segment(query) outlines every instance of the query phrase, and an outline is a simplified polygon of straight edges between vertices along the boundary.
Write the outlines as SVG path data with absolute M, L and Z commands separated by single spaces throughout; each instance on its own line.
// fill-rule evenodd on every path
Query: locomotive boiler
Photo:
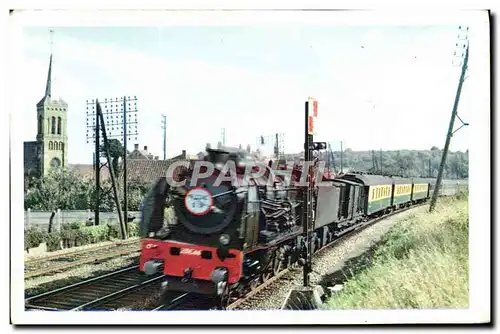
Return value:
M 241 293 L 267 279 L 281 268 L 285 262 L 292 262 L 292 256 L 299 257 L 300 253 L 296 240 L 303 233 L 300 218 L 301 202 L 297 200 L 300 190 L 284 184 L 284 180 L 270 166 L 258 164 L 243 152 L 236 152 L 208 149 L 205 161 L 209 163 L 199 169 L 192 165 L 171 181 L 166 177 L 160 178 L 145 199 L 143 215 L 141 223 L 142 249 L 140 261 L 140 270 L 149 275 L 159 273 L 166 275 L 164 289 L 170 291 L 185 291 L 211 294 L 227 298 L 231 294 Z M 173 218 L 166 225 L 164 214 L 167 201 L 173 209 Z M 235 167 L 229 170 L 223 168 L 229 164 Z

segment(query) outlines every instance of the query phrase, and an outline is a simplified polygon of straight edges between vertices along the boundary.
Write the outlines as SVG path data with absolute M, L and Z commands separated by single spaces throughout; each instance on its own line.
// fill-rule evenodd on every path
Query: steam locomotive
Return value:
M 214 165 L 213 171 L 203 170 L 201 176 L 195 173 L 193 166 L 187 167 L 174 176 L 160 178 L 145 198 L 141 224 L 141 243 L 140 270 L 147 275 L 165 275 L 163 287 L 165 291 L 177 291 L 192 292 L 218 296 L 222 304 L 227 304 L 231 296 L 239 296 L 253 289 L 286 267 L 305 263 L 307 249 L 305 219 L 303 213 L 304 193 L 308 188 L 294 185 L 302 176 L 302 169 L 296 165 L 290 172 L 291 180 L 286 180 L 282 169 L 267 165 L 259 175 L 248 177 L 248 170 L 253 170 L 255 161 L 243 152 L 207 149 L 206 161 Z M 383 215 L 397 209 L 428 200 L 431 187 L 430 180 L 397 178 L 357 173 L 348 173 L 332 179 L 321 179 L 323 186 L 315 185 L 311 198 L 314 218 L 310 245 L 312 253 L 371 218 Z M 305 171 L 307 180 L 314 183 L 316 170 Z M 166 223 L 165 210 L 167 206 L 172 208 L 174 213 Z M 230 173 L 225 167 L 230 161 L 235 167 L 235 173 Z

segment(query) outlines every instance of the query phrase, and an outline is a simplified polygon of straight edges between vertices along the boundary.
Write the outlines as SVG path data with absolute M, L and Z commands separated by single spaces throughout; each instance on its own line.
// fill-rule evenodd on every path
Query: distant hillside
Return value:
M 360 171 L 380 173 L 380 166 L 383 174 L 402 175 L 408 177 L 437 177 L 438 172 L 441 159 L 442 151 L 436 147 L 433 147 L 429 150 L 409 150 L 387 151 L 353 151 L 347 148 L 342 155 L 342 165 L 344 172 L 349 171 Z M 448 179 L 459 179 L 468 178 L 469 165 L 468 163 L 469 155 L 468 150 L 465 152 L 448 152 L 444 175 Z M 329 153 L 330 159 L 330 167 L 336 171 L 340 171 L 341 159 L 340 151 L 334 151 Z M 321 156 L 321 160 L 328 161 L 328 155 L 325 151 Z M 303 153 L 291 155 L 296 157 L 303 156 Z

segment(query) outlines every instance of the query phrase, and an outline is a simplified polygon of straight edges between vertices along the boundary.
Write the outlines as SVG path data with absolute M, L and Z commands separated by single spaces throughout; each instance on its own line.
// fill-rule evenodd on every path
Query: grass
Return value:
M 385 237 L 375 252 L 372 264 L 358 273 L 344 284 L 344 289 L 337 295 L 329 299 L 324 306 L 329 309 L 384 309 L 467 308 L 469 303 L 468 256 L 468 198 L 462 194 L 452 198 L 440 199 L 433 213 L 422 213 L 408 216 L 398 223 Z

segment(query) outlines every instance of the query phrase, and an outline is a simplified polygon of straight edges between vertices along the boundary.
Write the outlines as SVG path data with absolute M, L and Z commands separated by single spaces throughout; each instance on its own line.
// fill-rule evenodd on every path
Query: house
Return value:
M 148 147 L 144 146 L 142 150 L 139 149 L 139 144 L 134 144 L 134 149 L 127 157 L 127 159 L 134 160 L 132 159 L 150 160 L 154 160 L 154 159 L 158 160 L 158 157 L 154 157 L 151 153 L 148 152 Z

